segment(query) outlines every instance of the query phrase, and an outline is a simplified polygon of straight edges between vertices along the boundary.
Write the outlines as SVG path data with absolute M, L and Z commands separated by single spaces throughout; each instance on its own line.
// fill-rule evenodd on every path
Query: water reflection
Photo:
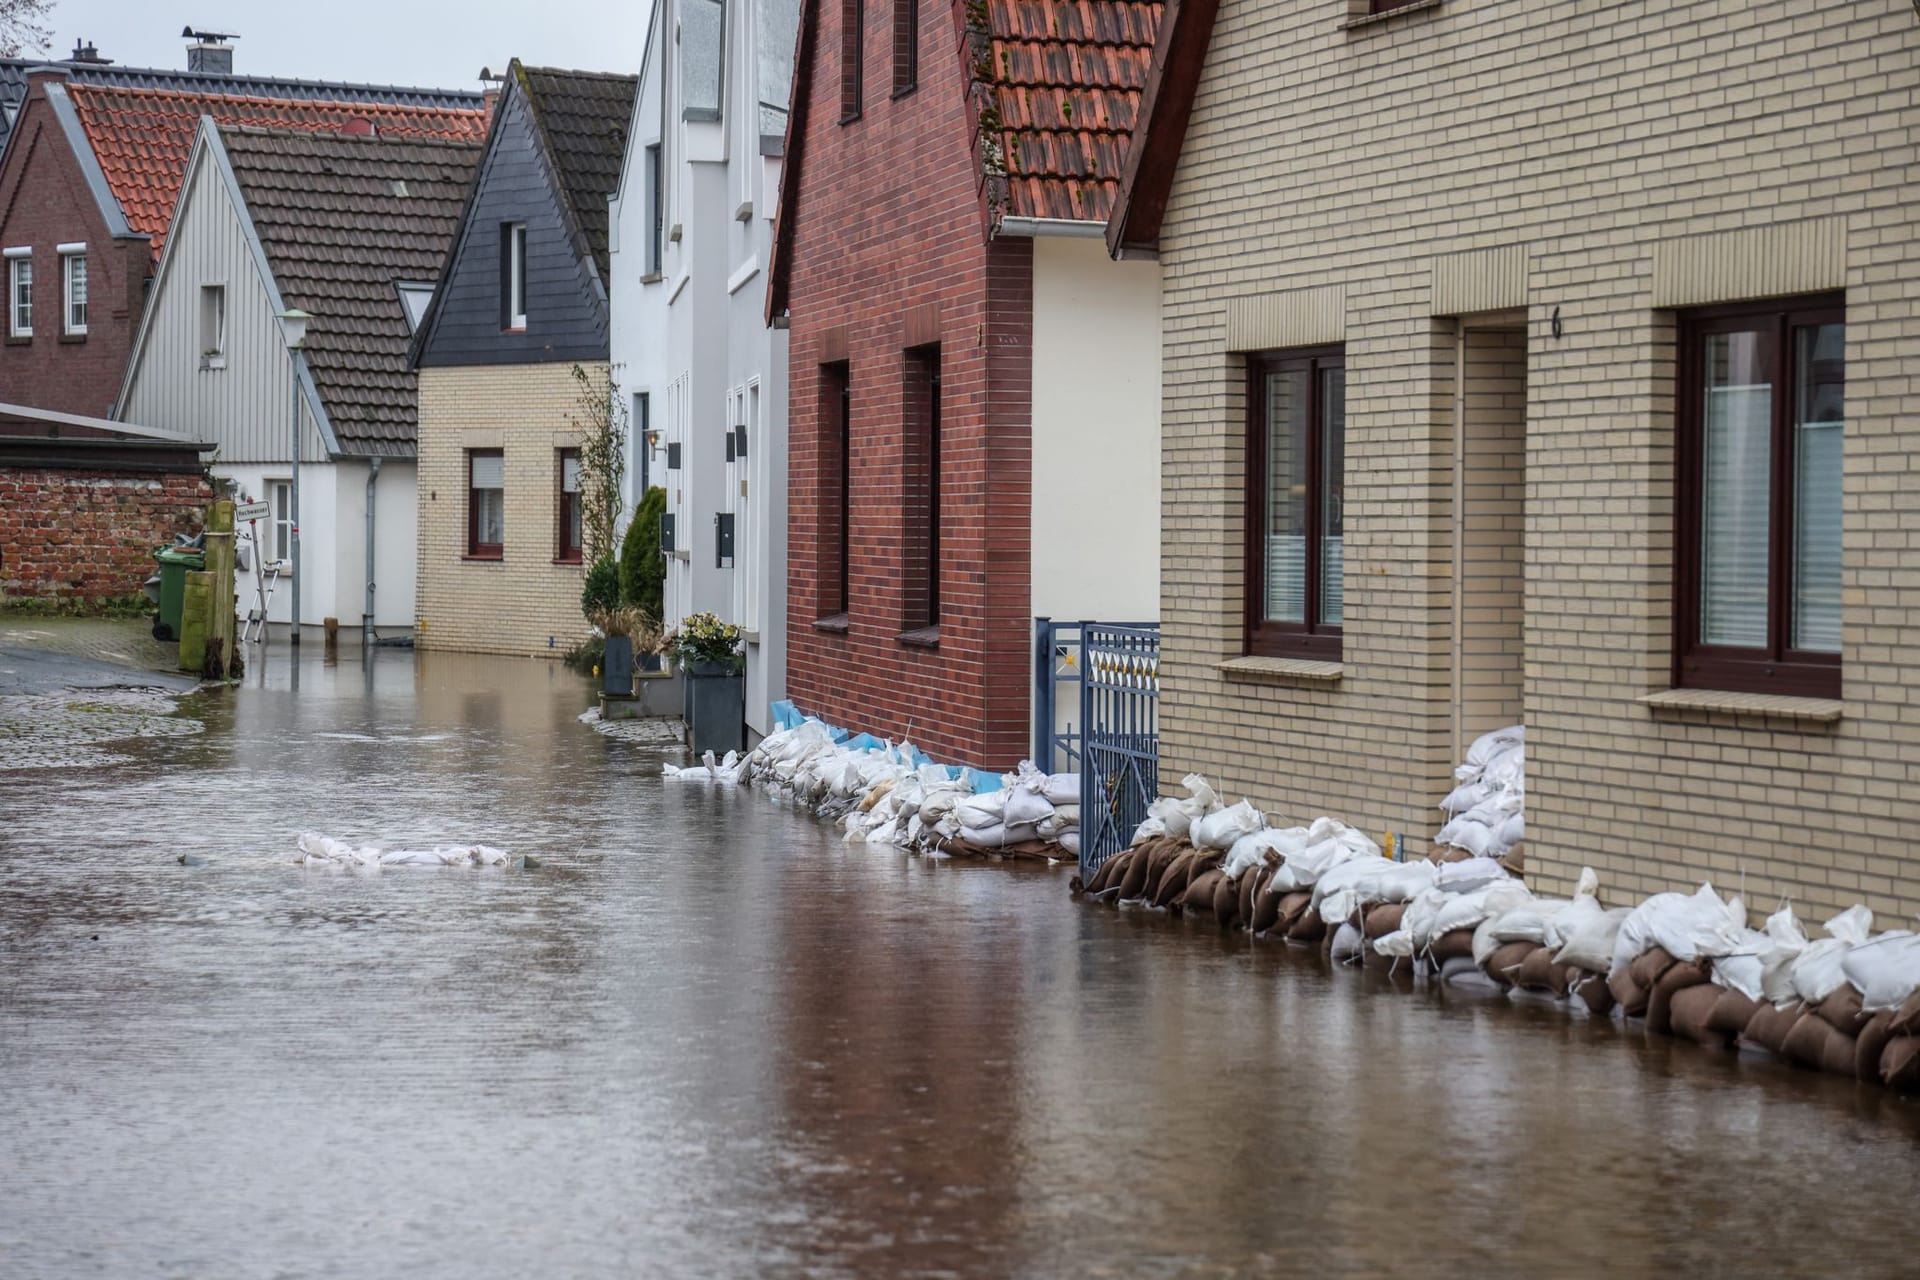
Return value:
M 387 652 L 325 663 L 315 648 L 297 672 L 271 654 L 241 692 L 194 700 L 205 735 L 129 746 L 123 765 L 0 773 L 0 1068 L 10 1085 L 0 1097 L 0 1271 L 8 1275 L 1336 1275 L 1475 1268 L 1485 1273 L 1818 1270 L 1910 1274 L 1917 1108 L 1878 1091 L 1453 991 L 1145 915 L 1075 907 L 1049 871 L 923 861 L 853 845 L 762 795 L 661 784 L 655 756 L 577 725 L 587 683 L 548 663 Z M 339 875 L 290 867 L 293 835 L 306 828 L 385 845 L 475 840 L 544 859 L 539 870 L 407 869 Z

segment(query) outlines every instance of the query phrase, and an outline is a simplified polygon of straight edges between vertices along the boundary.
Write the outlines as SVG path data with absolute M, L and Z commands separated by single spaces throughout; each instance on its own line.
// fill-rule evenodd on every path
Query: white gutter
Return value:
M 1021 238 L 1052 237 L 1089 238 L 1105 239 L 1106 223 L 1102 221 L 1007 216 L 1000 220 L 996 235 Z

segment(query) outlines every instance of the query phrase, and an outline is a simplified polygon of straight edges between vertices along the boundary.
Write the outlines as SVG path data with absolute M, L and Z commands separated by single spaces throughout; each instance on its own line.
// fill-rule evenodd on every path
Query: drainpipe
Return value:
M 376 524 L 375 487 L 383 460 L 376 456 L 371 459 L 366 491 L 365 536 L 366 552 L 365 585 L 365 600 L 363 616 L 363 645 L 371 647 L 375 640 L 375 532 Z

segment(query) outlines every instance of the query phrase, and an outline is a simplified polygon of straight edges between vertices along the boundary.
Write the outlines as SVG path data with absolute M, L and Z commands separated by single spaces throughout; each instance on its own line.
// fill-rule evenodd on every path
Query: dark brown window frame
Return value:
M 1387 13 L 1416 4 L 1424 2 L 1422 0 L 1370 0 L 1368 12 L 1375 15 Z
M 1243 650 L 1246 655 L 1337 661 L 1342 657 L 1343 626 L 1320 624 L 1320 550 L 1324 480 L 1322 464 L 1325 441 L 1321 421 L 1321 371 L 1335 367 L 1345 370 L 1344 346 L 1332 346 L 1258 353 L 1247 357 L 1244 529 Z M 1305 465 L 1309 476 L 1304 574 L 1304 624 L 1263 620 L 1266 570 L 1265 521 L 1268 452 L 1265 378 L 1272 373 L 1303 366 L 1308 373 L 1310 430 Z
M 841 123 L 848 123 L 860 118 L 863 112 L 864 53 L 864 0 L 842 0 L 841 64 Z
M 1790 647 L 1793 495 L 1793 331 L 1818 324 L 1845 323 L 1845 294 L 1832 293 L 1695 309 L 1677 316 L 1675 549 L 1671 679 L 1673 687 L 1838 699 L 1842 687 L 1841 654 L 1796 650 Z M 1760 649 L 1700 644 L 1704 436 L 1704 339 L 1711 334 L 1753 331 L 1756 321 L 1771 321 L 1772 449 L 1769 504 L 1768 647 Z
M 580 497 L 578 492 L 570 494 L 565 490 L 565 467 L 569 456 L 578 461 L 581 451 L 578 447 L 556 449 L 556 485 L 558 494 L 555 562 L 563 564 L 580 564 L 583 560 L 583 539 L 570 541 Z
M 892 97 L 898 98 L 911 94 L 917 87 L 919 16 L 919 0 L 893 0 L 893 74 Z
M 844 619 L 850 614 L 851 588 L 852 477 L 851 364 L 843 360 L 819 365 L 820 458 L 816 488 L 821 509 L 817 527 L 823 531 L 832 530 L 832 544 L 819 547 L 817 616 L 822 620 Z
M 940 626 L 942 549 L 941 522 L 942 346 L 932 342 L 903 350 L 902 413 L 906 444 L 903 490 L 907 497 L 902 540 L 902 633 L 929 633 Z
M 467 557 L 471 559 L 503 560 L 504 543 L 483 543 L 479 541 L 479 526 L 478 505 L 475 495 L 479 492 L 473 484 L 472 471 L 474 458 L 489 456 L 502 458 L 502 504 L 504 509 L 504 451 L 498 448 L 466 450 L 467 488 Z

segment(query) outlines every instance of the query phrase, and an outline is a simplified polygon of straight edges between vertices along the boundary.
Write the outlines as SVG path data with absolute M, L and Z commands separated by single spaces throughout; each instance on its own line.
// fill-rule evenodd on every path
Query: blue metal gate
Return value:
M 1042 616 L 1034 619 L 1034 709 L 1032 758 L 1038 768 L 1051 774 L 1080 770 L 1083 737 L 1078 729 L 1081 698 L 1081 638 L 1083 622 L 1060 622 Z M 1072 717 L 1062 726 L 1060 712 L 1064 707 Z
M 1158 757 L 1159 627 L 1154 624 L 1082 623 L 1081 628 L 1081 875 L 1086 879 L 1106 859 L 1125 847 L 1158 793 L 1157 778 Z

